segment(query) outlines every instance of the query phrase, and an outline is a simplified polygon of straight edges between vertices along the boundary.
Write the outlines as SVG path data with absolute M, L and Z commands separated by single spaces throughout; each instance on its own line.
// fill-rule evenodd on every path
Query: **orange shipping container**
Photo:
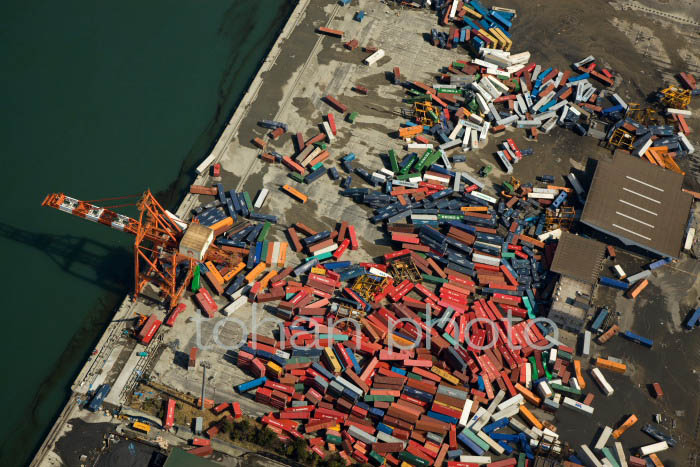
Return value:
M 291 196 L 302 203 L 305 203 L 308 199 L 308 197 L 302 193 L 292 187 L 288 185 L 283 185 L 281 189 Z
M 198 185 L 191 185 L 190 188 L 190 193 L 194 194 L 207 195 L 216 196 L 218 193 L 218 189 L 215 187 L 209 187 Z
M 521 405 L 519 409 L 520 415 L 524 418 L 533 426 L 541 430 L 545 427 L 544 426 L 541 421 L 540 421 L 534 416 L 530 410 L 525 407 L 525 405 Z
M 343 34 L 344 34 L 343 31 L 331 29 L 326 27 L 319 27 L 317 32 L 332 36 L 342 38 Z
M 207 261 L 205 264 L 210 273 L 212 277 L 217 283 L 222 285 L 224 283 L 224 279 L 223 278 L 216 267 L 211 261 Z
M 226 282 L 230 281 L 232 279 L 245 268 L 246 264 L 244 262 L 240 262 L 235 268 L 228 272 L 223 276 L 223 281 Z
M 632 298 L 633 299 L 637 297 L 641 291 L 645 289 L 648 284 L 649 283 L 647 279 L 643 279 L 643 280 L 638 282 L 628 290 L 627 294 L 628 298 Z
M 399 137 L 404 138 L 409 138 L 409 137 L 417 135 L 423 132 L 423 126 L 419 125 L 415 125 L 417 126 L 407 127 L 403 127 L 399 129 Z
M 583 377 L 583 375 L 581 369 L 581 364 L 579 360 L 575 359 L 574 360 L 574 366 L 576 377 L 577 380 L 581 389 L 585 389 L 586 387 L 586 383 Z
M 233 226 L 233 217 L 227 217 L 208 227 L 214 231 L 214 236 L 216 237 L 220 235 L 225 232 Z
M 617 373 L 624 374 L 626 371 L 626 365 L 624 364 L 601 358 L 597 358 L 595 365 L 598 367 L 612 371 Z
M 598 338 L 598 342 L 602 344 L 606 342 L 615 335 L 619 332 L 619 326 L 615 324 L 603 334 Z
M 631 414 L 620 427 L 614 430 L 612 434 L 613 438 L 617 439 L 628 429 L 638 421 L 637 415 Z
M 265 269 L 267 265 L 263 262 L 261 262 L 252 269 L 245 277 L 246 282 L 250 283 L 254 282 L 256 278 L 260 276 Z

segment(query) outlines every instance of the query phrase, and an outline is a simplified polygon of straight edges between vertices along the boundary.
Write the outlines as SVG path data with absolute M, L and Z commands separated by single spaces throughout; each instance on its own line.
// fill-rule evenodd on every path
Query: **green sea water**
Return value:
M 193 169 L 208 153 L 294 6 L 290 0 L 133 1 L 105 2 L 74 0 L 33 2 L 6 0 L 0 6 L 0 74 L 2 190 L 0 194 L 0 245 L 3 291 L 0 299 L 2 348 L 0 360 L 2 415 L 0 426 L 0 466 L 28 464 L 68 397 L 70 384 L 99 338 L 118 303 L 132 287 L 132 237 L 39 205 L 48 192 L 63 192 L 78 199 L 89 200 L 138 194 L 149 187 L 166 207 L 176 207 L 193 177 Z M 126 206 L 120 211 L 133 215 L 136 209 Z M 104 201 L 102 205 L 115 205 L 121 201 Z

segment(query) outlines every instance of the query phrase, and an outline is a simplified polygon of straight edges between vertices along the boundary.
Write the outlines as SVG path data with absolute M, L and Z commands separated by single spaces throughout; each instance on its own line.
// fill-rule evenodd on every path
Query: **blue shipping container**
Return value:
M 700 320 L 700 307 L 698 307 L 689 317 L 686 323 L 687 330 L 688 329 L 692 329 L 697 325 Z
M 616 288 L 623 290 L 627 290 L 629 284 L 626 283 L 618 280 L 607 277 L 600 277 L 600 284 Z
M 629 331 L 624 331 L 621 335 L 626 338 L 632 341 L 646 346 L 650 348 L 653 346 L 653 340 L 637 335 Z

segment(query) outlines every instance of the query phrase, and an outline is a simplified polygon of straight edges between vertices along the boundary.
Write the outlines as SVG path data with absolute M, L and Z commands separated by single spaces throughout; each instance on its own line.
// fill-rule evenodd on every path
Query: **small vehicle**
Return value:
M 486 176 L 492 171 L 493 167 L 489 164 L 489 165 L 484 166 L 480 169 L 479 174 L 480 177 L 484 177 Z

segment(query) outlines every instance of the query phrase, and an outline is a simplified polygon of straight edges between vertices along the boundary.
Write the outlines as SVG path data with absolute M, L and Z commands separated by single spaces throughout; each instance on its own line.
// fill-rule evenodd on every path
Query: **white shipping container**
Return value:
M 481 407 L 479 407 L 477 411 L 470 419 L 467 423 L 466 428 L 472 428 L 476 422 L 477 423 L 482 417 L 487 417 L 489 416 L 485 408 Z
M 488 256 L 481 254 L 477 253 L 473 253 L 472 257 L 472 261 L 476 263 L 485 264 L 498 267 L 500 264 L 500 259 L 495 257 Z
M 415 149 L 433 149 L 434 145 L 433 144 L 413 143 L 409 143 L 406 148 L 410 150 Z
M 390 170 L 386 168 L 382 168 L 378 171 L 381 173 L 387 177 L 387 178 L 391 178 L 395 176 L 395 173 Z
M 269 190 L 265 188 L 262 188 L 259 193 L 254 204 L 254 208 L 256 209 L 260 209 L 263 205 L 264 202 L 269 192 Z
M 333 142 L 335 140 L 335 136 L 333 134 L 329 124 L 327 124 L 329 123 L 324 121 L 323 124 L 324 132 L 325 132 L 329 142 Z
M 477 130 L 473 129 L 471 131 L 471 148 L 472 150 L 479 149 L 479 145 L 478 134 Z
M 449 183 L 449 178 L 445 177 L 441 177 L 434 175 L 430 174 L 426 174 L 423 176 L 424 180 L 432 180 L 437 181 L 441 183 L 445 183 L 445 184 Z
M 462 128 L 463 127 L 462 123 L 458 123 L 450 134 L 448 138 L 451 140 L 457 139 L 456 138 L 459 132 Z
M 591 336 L 591 332 L 587 330 L 584 331 L 584 336 L 582 354 L 583 356 L 587 356 L 590 355 Z
M 600 435 L 594 446 L 594 449 L 599 451 L 603 449 L 606 445 L 613 431 L 611 427 L 605 426 Z
M 437 215 L 425 214 L 412 214 L 411 217 L 412 220 L 423 221 L 437 221 Z
M 241 295 L 228 305 L 221 310 L 223 315 L 228 316 L 236 311 L 242 307 L 247 301 L 247 296 L 243 296 Z
M 581 445 L 580 453 L 581 453 L 584 460 L 589 466 L 594 467 L 604 467 L 604 465 L 595 455 L 588 446 L 584 444 L 585 445 Z
M 624 449 L 621 442 L 615 442 L 615 453 L 620 467 L 628 467 L 626 456 Z
M 690 117 L 692 114 L 692 112 L 688 110 L 677 109 L 673 108 L 667 108 L 667 113 L 672 114 L 680 115 Z
M 509 418 L 513 417 L 519 413 L 519 404 L 514 404 L 516 405 L 511 405 L 494 413 L 491 420 L 496 421 L 505 418 Z
M 497 199 L 488 195 L 485 194 L 479 191 L 474 191 L 470 193 L 475 197 L 483 200 L 491 204 L 495 204 L 497 201 Z
M 338 248 L 338 244 L 333 244 L 329 246 L 321 249 L 314 252 L 314 256 L 316 256 L 334 251 Z
M 198 165 L 196 169 L 196 173 L 199 175 L 205 172 L 212 163 L 214 162 L 215 158 L 214 154 L 213 153 L 208 156 Z
M 178 227 L 180 227 L 183 231 L 187 229 L 188 225 L 188 224 L 183 221 L 175 215 L 169 211 L 165 210 L 166 214 Z
M 468 398 L 465 402 L 459 421 L 459 426 L 462 427 L 466 426 L 469 421 L 471 408 L 473 404 L 473 401 L 469 399 Z
M 695 228 L 690 228 L 688 231 L 684 244 L 684 250 L 690 250 L 692 247 L 695 234 Z
M 577 401 L 573 399 L 568 397 L 563 397 L 562 405 L 566 407 L 588 415 L 592 415 L 594 411 L 594 408 L 590 406 Z
M 491 456 L 480 456 L 464 455 L 459 456 L 460 462 L 480 465 L 481 464 L 487 464 L 491 463 Z
M 365 59 L 364 62 L 366 65 L 370 66 L 377 62 L 379 60 L 384 57 L 385 53 L 383 49 L 380 49 Z
M 553 200 L 555 197 L 555 195 L 550 193 L 539 193 L 531 192 L 533 193 L 528 193 L 528 198 L 531 199 L 548 199 Z
M 614 393 L 614 389 L 612 387 L 607 381 L 602 373 L 599 368 L 593 368 L 591 371 L 593 378 L 599 386 L 601 390 L 606 396 L 610 396 Z
M 555 189 L 543 188 L 536 187 L 532 189 L 534 193 L 544 193 L 557 195 L 559 194 L 559 190 Z
M 681 132 L 677 133 L 677 134 L 680 140 L 681 144 L 685 147 L 689 154 L 693 154 L 695 149 L 694 148 L 694 147 L 690 142 L 684 133 Z
M 545 381 L 541 381 L 537 386 L 537 390 L 541 397 L 545 398 L 546 399 L 551 398 L 553 394 L 552 391 L 549 386 Z
M 667 450 L 669 447 L 666 441 L 662 441 L 660 442 L 644 446 L 639 449 L 640 454 L 643 456 L 647 456 L 651 454 L 661 452 Z
M 491 450 L 498 455 L 502 455 L 504 452 L 504 448 L 493 440 L 492 438 L 482 431 L 479 431 L 476 435 L 488 444 Z
M 562 233 L 561 229 L 557 229 L 541 234 L 536 237 L 541 241 L 545 241 L 551 239 L 558 239 L 560 238 Z
M 622 280 L 623 279 L 627 276 L 625 272 L 621 267 L 620 265 L 615 265 L 613 269 L 618 277 L 618 278 Z

